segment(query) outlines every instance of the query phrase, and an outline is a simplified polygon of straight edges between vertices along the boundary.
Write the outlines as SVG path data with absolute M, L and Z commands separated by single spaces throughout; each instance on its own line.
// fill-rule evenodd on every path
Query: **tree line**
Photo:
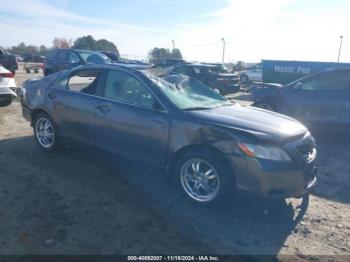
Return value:
M 15 46 L 5 49 L 10 53 L 22 56 L 27 55 L 37 55 L 46 56 L 50 49 L 55 48 L 70 48 L 86 50 L 97 51 L 111 51 L 117 53 L 118 57 L 120 56 L 119 51 L 117 47 L 114 43 L 109 41 L 105 39 L 100 39 L 96 40 L 90 35 L 77 38 L 73 43 L 73 40 L 62 37 L 58 37 L 54 38 L 51 48 L 44 45 L 37 46 L 33 45 L 27 45 L 23 42 Z M 161 48 L 155 47 L 149 51 L 148 56 L 150 62 L 155 64 L 167 58 L 175 58 L 182 59 L 182 55 L 180 49 L 175 49 L 171 50 L 167 48 Z

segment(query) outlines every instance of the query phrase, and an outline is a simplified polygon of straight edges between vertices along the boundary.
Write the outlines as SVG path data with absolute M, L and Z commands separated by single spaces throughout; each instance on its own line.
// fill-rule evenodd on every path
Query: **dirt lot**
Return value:
M 168 181 L 162 173 L 156 170 L 142 168 L 128 162 L 103 157 L 97 153 L 77 148 L 66 149 L 57 154 L 45 154 L 38 149 L 32 136 L 32 128 L 22 119 L 19 102 L 15 102 L 11 106 L 0 109 L 0 254 L 221 254 L 253 254 L 296 255 L 301 259 L 308 259 L 308 255 L 350 255 L 350 142 L 348 137 L 329 134 L 316 135 L 319 151 L 319 183 L 308 200 L 289 199 L 284 201 L 240 198 L 228 209 L 194 207 L 170 188 Z M 16 78 L 18 85 L 26 78 L 35 76 L 19 73 Z

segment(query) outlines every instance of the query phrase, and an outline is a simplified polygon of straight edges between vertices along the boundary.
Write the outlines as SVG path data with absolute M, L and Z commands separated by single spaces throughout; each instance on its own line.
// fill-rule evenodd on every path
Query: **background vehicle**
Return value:
M 256 87 L 252 89 L 252 94 L 255 106 L 276 111 L 296 118 L 304 123 L 312 123 L 332 125 L 335 124 L 345 125 L 350 125 L 350 69 L 341 69 L 337 70 L 329 70 L 306 77 L 284 86 L 278 85 L 266 85 L 263 87 Z
M 257 65 L 253 67 L 243 71 L 238 72 L 238 75 L 242 83 L 253 82 L 261 82 L 262 80 L 262 75 L 263 73 L 262 68 L 262 64 L 257 64 Z
M 202 63 L 202 64 L 214 66 L 217 68 L 217 73 L 230 73 L 229 69 L 223 64 L 219 63 Z
M 112 65 L 88 65 L 51 75 L 45 78 L 25 82 L 23 88 L 22 107 L 23 115 L 33 126 L 35 139 L 43 151 L 55 151 L 61 142 L 69 140 L 91 145 L 111 154 L 120 155 L 134 161 L 156 166 L 169 171 L 181 192 L 197 203 L 231 203 L 230 201 L 236 190 L 243 189 L 265 196 L 281 197 L 300 196 L 308 192 L 316 182 L 314 165 L 316 154 L 315 142 L 305 127 L 293 119 L 268 111 L 250 107 L 245 107 L 233 103 L 197 80 L 178 74 L 157 68 L 141 71 L 110 64 Z
M 13 98 L 17 97 L 16 93 L 12 90 L 12 89 L 16 88 L 16 84 L 14 78 L 14 73 L 11 72 L 2 66 L 0 64 L 0 107 L 7 106 L 11 104 Z
M 43 63 L 45 61 L 45 57 L 43 56 L 38 55 L 34 54 L 26 54 L 22 56 L 24 61 L 24 62 L 29 63 Z
M 238 78 L 234 74 L 226 73 L 222 73 L 222 69 L 217 66 L 218 65 L 204 64 L 181 63 L 175 66 L 172 70 L 174 72 L 183 74 L 196 79 L 202 82 L 212 88 L 219 90 L 222 95 L 230 94 L 238 92 L 240 90 L 240 86 L 238 84 Z
M 118 53 L 117 52 L 109 51 L 99 51 L 99 53 L 103 54 L 108 57 L 111 61 L 116 63 L 120 61 L 120 58 Z
M 47 55 L 44 64 L 44 75 L 46 76 L 53 73 L 64 70 L 70 69 L 76 67 L 80 65 L 89 64 L 108 64 L 112 61 L 104 55 L 98 52 L 86 51 L 87 50 L 64 49 L 52 49 Z
M 15 73 L 15 72 L 18 68 L 17 60 L 15 55 L 12 55 L 8 53 L 0 47 L 0 65 L 1 65 L 12 72 Z
M 156 64 L 156 66 L 163 68 L 167 68 L 175 66 L 177 64 L 181 63 L 186 62 L 185 60 L 177 58 L 167 58 L 160 62 L 161 63 Z

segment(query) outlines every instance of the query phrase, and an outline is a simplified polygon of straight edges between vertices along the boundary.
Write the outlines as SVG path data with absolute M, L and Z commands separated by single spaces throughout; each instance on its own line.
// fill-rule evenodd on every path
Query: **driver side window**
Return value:
M 105 84 L 104 97 L 117 101 L 123 102 L 148 108 L 155 108 L 156 100 L 147 88 L 136 78 L 130 74 L 115 70 L 109 70 L 106 79 Z

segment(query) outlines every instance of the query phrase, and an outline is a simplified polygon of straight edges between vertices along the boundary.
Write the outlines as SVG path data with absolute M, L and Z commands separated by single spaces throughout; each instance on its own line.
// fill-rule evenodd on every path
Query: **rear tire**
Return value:
M 4 107 L 9 106 L 12 102 L 12 97 L 5 97 L 5 100 L 0 99 L 0 107 Z
M 48 114 L 44 113 L 39 113 L 35 118 L 33 122 L 34 136 L 37 143 L 42 150 L 46 152 L 55 152 L 59 149 L 60 145 L 57 129 L 55 124 L 51 117 Z
M 234 175 L 228 170 L 230 170 L 224 162 L 215 154 L 208 150 L 194 150 L 185 153 L 181 156 L 179 158 L 175 166 L 174 173 L 176 186 L 180 194 L 184 195 L 195 204 L 208 206 L 215 205 L 223 205 L 232 204 L 233 202 L 236 190 Z

